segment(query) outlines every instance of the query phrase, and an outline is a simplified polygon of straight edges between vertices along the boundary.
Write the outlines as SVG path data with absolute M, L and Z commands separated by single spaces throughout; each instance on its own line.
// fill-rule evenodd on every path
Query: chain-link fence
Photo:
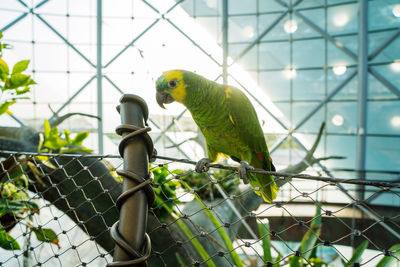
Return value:
M 399 249 L 400 215 L 398 211 L 400 200 L 399 185 L 392 183 L 335 179 L 330 177 L 275 173 L 277 184 L 281 187 L 274 203 L 266 203 L 249 187 L 242 185 L 235 168 L 224 165 L 213 165 L 207 172 L 197 173 L 192 170 L 195 162 L 159 156 L 149 169 L 154 180 L 152 186 L 156 194 L 156 199 L 148 214 L 147 230 L 152 242 L 151 255 L 147 262 L 149 266 L 284 266 L 290 264 L 300 267 L 300 262 L 309 266 L 322 266 L 323 262 L 331 266 L 374 266 L 383 261 L 388 266 L 399 264 Z M 112 261 L 114 243 L 108 230 L 119 218 L 116 200 L 122 191 L 120 176 L 116 172 L 122 163 L 120 156 L 66 155 L 3 152 L 1 165 L 1 198 L 0 213 L 2 253 L 0 257 L 2 266 L 103 266 Z M 375 205 L 373 200 L 380 197 L 388 198 L 388 206 Z M 336 202 L 329 202 L 325 197 L 335 191 Z

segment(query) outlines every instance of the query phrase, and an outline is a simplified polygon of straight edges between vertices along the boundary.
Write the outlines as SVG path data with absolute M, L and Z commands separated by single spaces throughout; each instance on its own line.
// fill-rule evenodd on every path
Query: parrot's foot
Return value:
M 198 173 L 200 173 L 208 171 L 209 167 L 207 165 L 212 162 L 214 162 L 211 159 L 207 158 L 203 158 L 196 163 L 195 171 Z
M 244 184 L 248 184 L 249 182 L 248 178 L 247 173 L 248 170 L 252 170 L 254 169 L 247 161 L 241 160 L 243 161 L 240 161 L 239 171 L 239 175 L 242 180 L 243 180 Z

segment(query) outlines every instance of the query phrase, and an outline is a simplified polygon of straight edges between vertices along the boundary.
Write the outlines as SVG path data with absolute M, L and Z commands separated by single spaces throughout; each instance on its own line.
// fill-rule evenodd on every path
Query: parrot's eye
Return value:
M 170 80 L 168 83 L 168 87 L 171 88 L 175 88 L 177 85 L 177 81 L 175 80 Z

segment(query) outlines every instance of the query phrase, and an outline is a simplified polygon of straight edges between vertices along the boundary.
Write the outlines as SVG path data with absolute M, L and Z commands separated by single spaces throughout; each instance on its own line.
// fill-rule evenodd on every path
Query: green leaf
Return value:
M 322 267 L 324 264 L 323 260 L 320 258 L 310 258 L 309 260 L 313 267 Z
M 56 233 L 52 230 L 47 228 L 32 228 L 38 240 L 44 242 L 49 242 L 56 245 L 60 250 L 60 247 L 58 237 Z
M 276 267 L 279 267 L 280 265 L 279 261 L 282 259 L 282 256 L 279 252 L 278 255 L 276 259 L 275 258 L 275 262 L 278 262 L 272 266 Z
M 389 250 L 392 254 L 392 256 L 385 256 L 380 260 L 376 266 L 377 267 L 389 267 L 394 265 L 394 263 L 398 260 L 395 258 L 399 258 L 400 256 L 400 244 L 395 244 L 397 245 L 393 245 Z
M 17 95 L 21 95 L 26 93 L 30 91 L 30 88 L 27 86 L 24 87 L 24 88 L 20 90 L 16 89 L 16 93 Z M 25 99 L 30 99 L 28 98 L 23 98 Z M 22 98 L 18 98 L 21 99 L 22 99 Z
M 67 142 L 59 137 L 54 137 L 56 138 L 50 138 L 45 140 L 44 145 L 46 147 L 52 150 L 58 150 L 66 146 Z
M 27 85 L 30 79 L 30 76 L 28 75 L 23 74 L 19 73 L 15 73 L 17 74 L 12 74 L 10 78 L 6 83 L 4 88 L 7 89 L 15 89 L 19 87 Z
M 271 242 L 269 233 L 270 231 L 269 224 L 267 223 L 263 223 L 265 224 L 258 224 L 258 226 L 259 232 L 262 237 L 262 244 L 264 255 L 263 253 L 263 258 L 264 262 L 272 262 L 271 247 Z
M 303 266 L 302 261 L 303 258 L 308 260 L 311 257 L 312 251 L 317 242 L 321 232 L 322 219 L 321 218 L 321 207 L 318 205 L 316 205 L 316 212 L 313 220 L 310 225 L 310 229 L 306 232 L 301 241 L 300 247 L 297 249 L 302 253 L 301 257 L 295 256 L 291 257 L 290 260 L 290 267 L 292 267 Z
M 44 141 L 44 137 L 43 133 L 39 133 L 39 142 L 37 150 L 38 154 L 39 153 L 41 152 Z
M 303 266 L 302 262 L 302 258 L 298 256 L 292 255 L 294 256 L 289 257 L 290 267 L 301 267 Z
M 70 131 L 66 129 L 64 129 L 64 133 L 65 139 L 68 145 L 69 144 L 71 143 L 70 135 Z
M 7 234 L 5 230 L 1 229 L 0 230 L 0 247 L 6 250 L 21 250 L 21 248 L 18 242 L 11 236 Z
M 318 238 L 321 232 L 321 226 L 322 222 L 321 217 L 321 209 L 319 205 L 317 205 L 317 208 L 316 213 L 314 218 L 315 218 L 311 223 L 310 228 L 303 237 L 301 243 L 299 250 L 300 252 L 301 250 L 302 255 L 305 259 L 309 259 L 311 256 L 313 247 L 314 247 L 318 240 Z
M 26 70 L 28 66 L 30 61 L 28 60 L 22 60 L 15 64 L 13 68 L 12 73 L 13 74 L 21 73 Z
M 50 125 L 47 119 L 45 119 L 44 122 L 44 135 L 45 139 L 49 138 L 50 136 Z
M 368 240 L 365 240 L 355 249 L 353 254 L 349 261 L 350 262 L 347 262 L 345 266 L 351 266 L 354 264 L 352 263 L 359 262 L 361 258 L 361 257 L 365 250 L 368 246 L 369 244 Z
M 193 234 L 188 226 L 181 220 L 179 218 L 174 210 L 168 207 L 164 201 L 157 195 L 156 196 L 155 202 L 158 203 L 166 209 L 167 211 L 176 222 L 181 231 L 188 237 L 193 246 L 200 256 L 204 261 L 206 266 L 213 267 L 217 266 L 213 263 L 213 259 L 209 256 L 207 252 L 197 238 L 194 238 L 194 234 Z
M 81 132 L 77 133 L 77 134 L 73 140 L 72 139 L 71 145 L 76 146 L 81 146 L 83 141 L 88 137 L 89 133 L 88 131 L 86 132 Z
M 6 62 L 0 58 L 0 79 L 3 81 L 5 81 L 9 74 L 9 68 Z
M 237 253 L 233 247 L 233 246 L 232 242 L 224 228 L 220 223 L 215 215 L 207 209 L 206 205 L 201 200 L 197 194 L 193 194 L 196 200 L 202 207 L 204 212 L 209 219 L 212 224 L 216 227 L 217 231 L 224 243 L 227 249 L 230 253 L 232 259 L 235 266 L 244 266 L 243 262 L 242 261 Z M 191 189 L 189 185 L 182 180 L 180 181 L 189 192 Z
M 11 101 L 7 102 L 1 104 L 0 107 L 0 115 L 5 114 L 3 113 L 9 112 L 9 107 L 15 103 L 17 102 L 14 100 Z
M 39 208 L 38 204 L 32 201 L 30 201 L 18 199 L 19 200 L 7 200 L 3 201 L 3 199 L 0 203 L 0 215 L 6 214 L 9 213 L 16 213 L 20 212 L 25 213 L 23 212 L 31 211 L 37 213 L 39 213 Z

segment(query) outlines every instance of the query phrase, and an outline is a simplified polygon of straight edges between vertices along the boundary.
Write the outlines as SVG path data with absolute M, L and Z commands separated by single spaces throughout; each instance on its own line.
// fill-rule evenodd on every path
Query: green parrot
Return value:
M 263 174 L 246 174 L 248 169 L 253 167 L 270 171 L 275 169 L 269 154 L 264 135 L 254 108 L 245 94 L 235 87 L 216 83 L 190 71 L 180 70 L 170 70 L 163 73 L 156 81 L 156 101 L 164 109 L 164 105 L 176 101 L 184 105 L 190 112 L 195 122 L 205 137 L 208 157 L 199 161 L 196 167 L 196 171 L 201 172 L 207 163 L 215 162 L 220 155 L 229 157 L 240 164 L 239 173 L 246 184 L 248 176 L 255 193 L 263 197 L 266 202 L 270 202 L 275 199 L 278 188 L 272 176 Z

